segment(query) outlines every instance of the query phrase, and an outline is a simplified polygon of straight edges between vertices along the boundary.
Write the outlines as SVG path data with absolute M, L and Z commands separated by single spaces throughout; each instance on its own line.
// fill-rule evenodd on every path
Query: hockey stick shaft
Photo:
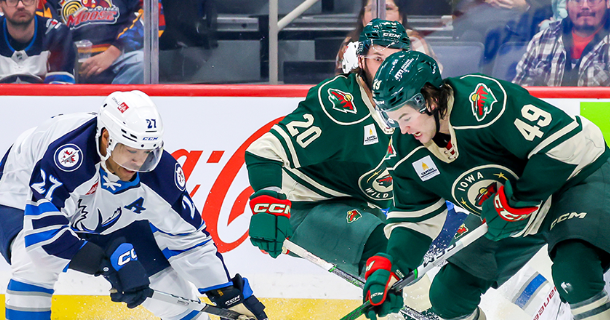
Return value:
M 365 287 L 364 286 L 364 281 L 361 277 L 354 276 L 344 271 L 339 268 L 334 264 L 328 262 L 318 257 L 287 239 L 283 243 L 284 248 L 304 259 L 305 259 L 321 267 L 327 271 L 334 274 L 347 281 L 361 288 Z
M 318 257 L 301 247 L 287 239 L 283 242 L 283 247 L 296 255 L 313 263 L 332 273 L 362 289 L 364 288 L 365 281 L 361 278 L 350 274 L 340 269 L 334 264 L 328 262 Z M 415 310 L 405 306 L 405 313 L 417 320 L 424 320 L 428 318 Z
M 234 311 L 222 308 L 217 307 L 197 300 L 190 299 L 172 294 L 154 290 L 150 298 L 162 301 L 172 304 L 184 306 L 192 310 L 203 312 L 214 315 L 224 318 L 235 320 L 239 319 L 239 317 L 243 315 Z
M 394 284 L 390 290 L 400 291 L 405 287 L 421 276 L 429 271 L 433 268 L 442 264 L 449 258 L 484 235 L 488 229 L 487 224 L 483 223 L 483 224 L 464 236 L 453 244 L 446 248 L 435 257 L 419 266 L 416 270 L 411 272 L 404 278 Z M 370 301 L 366 301 L 366 302 L 339 320 L 355 320 L 361 316 L 372 307 Z

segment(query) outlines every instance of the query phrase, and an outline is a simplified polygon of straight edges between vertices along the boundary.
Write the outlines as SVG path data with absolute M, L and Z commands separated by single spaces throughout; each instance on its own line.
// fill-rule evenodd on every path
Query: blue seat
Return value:
M 512 81 L 516 74 L 516 67 L 523 55 L 526 51 L 528 43 L 526 42 L 509 42 L 502 45 L 499 49 L 494 62 L 491 76 L 500 79 L 508 81 Z
M 436 55 L 439 62 L 442 64 L 443 68 L 442 74 L 443 78 L 460 76 L 466 74 L 480 72 L 480 65 L 483 55 L 484 49 L 484 45 L 479 42 L 442 41 L 429 41 L 430 46 Z

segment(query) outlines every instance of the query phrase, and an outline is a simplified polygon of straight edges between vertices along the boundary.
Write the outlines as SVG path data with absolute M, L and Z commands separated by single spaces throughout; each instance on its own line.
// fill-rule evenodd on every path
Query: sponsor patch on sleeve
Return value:
M 433 161 L 429 155 L 422 158 L 412 163 L 413 166 L 416 172 L 422 181 L 426 181 L 440 174 L 440 172 Z

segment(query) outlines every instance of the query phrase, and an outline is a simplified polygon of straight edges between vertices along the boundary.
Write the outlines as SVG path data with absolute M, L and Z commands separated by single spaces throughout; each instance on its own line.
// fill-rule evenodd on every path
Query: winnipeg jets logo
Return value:
M 54 158 L 56 166 L 63 171 L 67 172 L 71 172 L 77 170 L 83 162 L 83 157 L 81 149 L 77 145 L 73 144 L 66 144 L 57 149 L 54 155 Z
M 186 179 L 183 171 L 181 167 L 178 163 L 176 163 L 175 168 L 175 182 L 177 187 L 182 191 L 184 191 L 186 186 Z

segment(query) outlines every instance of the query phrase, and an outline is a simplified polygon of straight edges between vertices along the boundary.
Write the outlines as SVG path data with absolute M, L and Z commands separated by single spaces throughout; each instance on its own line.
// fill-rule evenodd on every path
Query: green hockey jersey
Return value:
M 383 208 L 389 207 L 392 196 L 392 180 L 383 161 L 388 149 L 390 137 L 393 130 L 384 126 L 357 74 L 341 75 L 325 81 L 310 89 L 305 100 L 299 103 L 298 107 L 267 133 L 250 145 L 245 156 L 250 182 L 255 191 L 270 187 L 280 187 L 294 206 L 342 197 L 356 198 Z
M 580 181 L 597 169 L 608 157 L 608 151 L 600 129 L 585 118 L 571 115 L 531 95 L 522 87 L 480 74 L 473 74 L 444 80 L 453 90 L 453 97 L 449 99 L 448 108 L 450 142 L 445 146 L 437 146 L 432 140 L 424 145 L 410 135 L 402 134 L 397 130 L 392 137 L 393 141 L 387 162 L 394 180 L 394 204 L 388 215 L 387 234 L 397 227 L 404 227 L 434 238 L 445 219 L 438 220 L 445 208 L 446 199 L 475 214 L 480 214 L 483 202 L 494 194 L 509 179 L 514 189 L 514 196 L 519 200 L 540 201 L 545 203 L 520 235 L 536 233 L 550 206 L 552 195 Z

